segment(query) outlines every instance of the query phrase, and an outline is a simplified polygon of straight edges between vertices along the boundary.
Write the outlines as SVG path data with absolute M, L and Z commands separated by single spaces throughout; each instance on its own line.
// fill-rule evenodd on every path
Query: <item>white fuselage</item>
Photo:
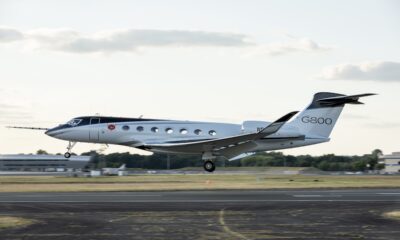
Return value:
M 130 122 L 102 123 L 98 124 L 79 126 L 56 130 L 46 134 L 56 138 L 76 142 L 85 142 L 111 144 L 123 145 L 133 147 L 139 147 L 145 145 L 163 144 L 184 143 L 229 137 L 243 134 L 256 132 L 268 125 L 270 122 L 254 121 L 246 121 L 242 124 L 233 124 L 206 122 L 165 120 L 144 121 L 137 120 Z M 319 143 L 329 141 L 329 138 L 308 138 L 300 133 L 297 128 L 288 123 L 282 127 L 279 131 L 265 138 L 255 141 L 258 146 L 251 151 L 264 151 L 291 148 Z M 149 151 L 158 152 L 172 152 L 167 150 L 148 149 Z M 174 153 L 180 153 L 201 154 L 201 152 L 173 152 Z
M 261 121 L 246 121 L 241 124 L 154 119 L 109 117 L 105 116 L 87 116 L 75 118 L 66 123 L 50 129 L 46 128 L 27 128 L 34 129 L 47 130 L 46 134 L 52 137 L 69 141 L 67 152 L 63 155 L 68 159 L 71 155 L 71 150 L 76 142 L 84 142 L 123 145 L 153 152 L 180 154 L 201 154 L 204 161 L 204 170 L 211 172 L 215 170 L 214 158 L 221 157 L 231 160 L 241 159 L 256 152 L 291 148 L 327 142 L 332 131 L 343 109 L 346 104 L 363 104 L 357 100 L 361 97 L 376 95 L 371 93 L 352 95 L 346 95 L 328 92 L 319 92 L 314 95 L 310 104 L 301 112 L 293 111 L 286 114 L 272 123 Z M 14 127 L 18 129 L 27 127 Z

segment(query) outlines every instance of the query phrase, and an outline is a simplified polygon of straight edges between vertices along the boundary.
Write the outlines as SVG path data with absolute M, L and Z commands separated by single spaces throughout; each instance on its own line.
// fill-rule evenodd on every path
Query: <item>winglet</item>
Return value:
M 299 112 L 298 111 L 294 111 L 285 115 L 269 125 L 260 131 L 259 132 L 260 137 L 264 137 L 268 135 L 272 134 L 276 132 L 288 121 L 295 115 Z

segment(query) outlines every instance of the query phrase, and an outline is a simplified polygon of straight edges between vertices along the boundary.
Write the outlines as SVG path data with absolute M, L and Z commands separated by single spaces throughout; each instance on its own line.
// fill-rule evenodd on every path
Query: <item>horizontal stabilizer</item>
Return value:
M 363 104 L 363 103 L 358 101 L 360 97 L 364 97 L 368 96 L 377 95 L 373 93 L 368 93 L 364 94 L 353 95 L 345 96 L 347 95 L 331 97 L 318 99 L 317 102 L 321 104 L 322 105 L 329 106 L 333 106 L 347 104 Z

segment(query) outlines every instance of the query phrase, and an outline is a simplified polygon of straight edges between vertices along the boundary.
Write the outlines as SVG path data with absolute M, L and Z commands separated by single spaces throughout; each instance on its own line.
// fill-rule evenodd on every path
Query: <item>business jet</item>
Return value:
M 117 174 L 121 171 L 125 171 L 126 169 L 126 164 L 122 164 L 119 168 L 102 168 L 102 171 L 104 175 L 109 175 L 107 176 L 115 175 L 119 175 Z
M 293 111 L 273 122 L 259 121 L 245 121 L 241 124 L 173 120 L 95 116 L 76 117 L 66 123 L 53 128 L 9 127 L 14 128 L 45 130 L 46 135 L 59 139 L 68 141 L 67 151 L 64 156 L 68 159 L 71 155 L 71 151 L 77 142 L 82 142 L 123 145 L 153 152 L 172 154 L 196 154 L 201 155 L 204 162 L 204 169 L 212 173 L 215 169 L 215 160 L 220 157 L 230 160 L 235 160 L 261 152 L 273 150 L 292 148 L 322 143 L 330 141 L 329 137 L 345 104 L 363 104 L 357 100 L 361 97 L 376 95 L 371 93 L 355 95 L 347 95 L 325 92 L 320 92 L 315 94 L 310 104 L 301 112 Z M 297 115 L 293 120 L 288 120 Z

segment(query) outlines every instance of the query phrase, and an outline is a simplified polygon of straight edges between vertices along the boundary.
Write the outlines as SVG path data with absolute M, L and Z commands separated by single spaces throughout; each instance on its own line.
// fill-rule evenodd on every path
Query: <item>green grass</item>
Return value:
M 287 188 L 291 189 L 302 188 L 369 188 L 374 187 L 378 188 L 387 187 L 395 188 L 400 186 L 400 176 L 316 176 L 292 175 L 241 174 L 239 175 L 231 174 L 170 174 L 155 174 L 151 175 L 148 174 L 144 175 L 139 175 L 120 177 L 116 176 L 106 177 L 79 178 L 67 177 L 45 176 L 0 176 L 0 192 L 31 192 L 40 191 L 44 192 L 93 191 L 145 191 L 168 190 L 204 190 L 241 189 L 282 189 Z

